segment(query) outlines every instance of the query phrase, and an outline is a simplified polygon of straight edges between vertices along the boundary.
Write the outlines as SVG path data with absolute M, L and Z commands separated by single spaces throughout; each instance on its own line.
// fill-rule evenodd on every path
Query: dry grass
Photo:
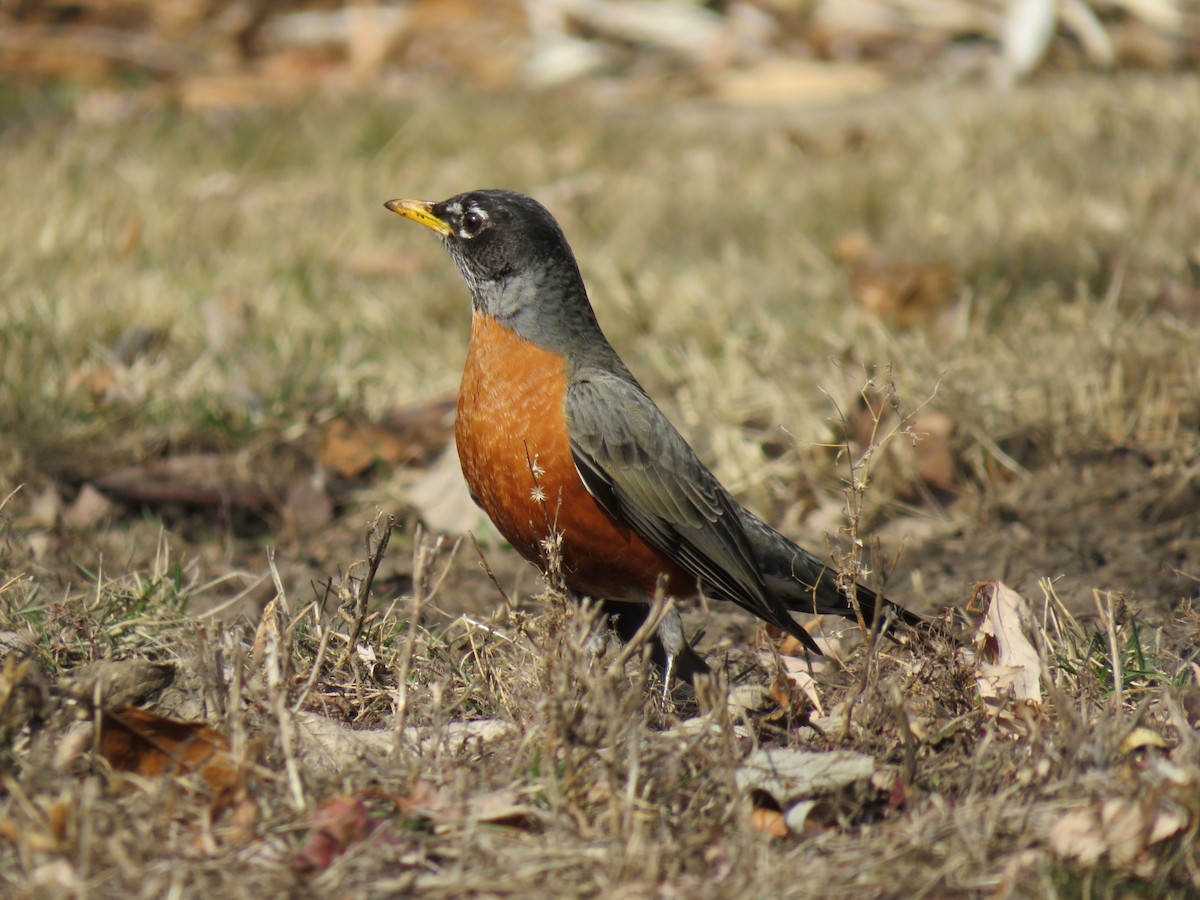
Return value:
M 1188 268 L 1200 206 L 1200 91 L 1188 80 L 1129 78 L 1034 87 L 1009 95 L 912 96 L 887 109 L 753 115 L 700 107 L 578 112 L 578 97 L 483 102 L 454 98 L 202 120 L 165 114 L 116 126 L 80 123 L 41 100 L 10 101 L 4 133 L 8 211 L 0 232 L 6 302 L 0 310 L 0 495 L 23 483 L 0 510 L 0 628 L 29 638 L 1 674 L 0 879 L 8 891 L 38 895 L 527 894 L 634 896 L 1186 895 L 1199 889 L 1196 713 L 1194 583 L 1199 557 L 1194 536 L 1200 402 L 1194 331 L 1200 305 Z M 434 243 L 385 214 L 381 201 L 501 184 L 543 197 L 571 235 L 609 336 L 721 476 L 756 508 L 792 522 L 816 548 L 823 539 L 800 512 L 842 502 L 835 409 L 855 394 L 863 367 L 888 364 L 906 413 L 927 399 L 953 417 L 966 500 L 955 510 L 913 509 L 880 468 L 867 486 L 866 529 L 936 527 L 931 540 L 911 540 L 890 588 L 916 609 L 967 601 L 971 581 L 1017 572 L 1044 613 L 1047 703 L 1018 737 L 981 710 L 969 669 L 948 647 L 879 646 L 820 676 L 825 709 L 853 708 L 852 725 L 820 731 L 725 703 L 728 690 L 771 680 L 745 638 L 751 624 L 713 611 L 702 648 L 724 663 L 723 683 L 664 709 L 644 660 L 615 665 L 616 647 L 598 655 L 593 621 L 557 599 L 490 618 L 519 580 L 503 548 L 486 550 L 501 590 L 478 574 L 472 553 L 429 549 L 396 499 L 406 474 L 343 494 L 336 521 L 316 534 L 177 511 L 121 512 L 82 530 L 61 518 L 82 482 L 123 463 L 196 449 L 239 449 L 253 467 L 306 466 L 316 424 L 345 409 L 371 415 L 454 388 L 465 343 L 464 292 Z M 77 736 L 96 699 L 85 665 L 126 659 L 173 665 L 175 681 L 145 702 L 160 713 L 217 725 L 238 759 L 235 797 L 215 796 L 194 776 L 146 779 L 114 772 Z M 905 787 L 847 792 L 796 836 L 772 841 L 749 827 L 754 798 L 737 788 L 736 769 L 753 745 L 859 749 Z M 909 332 L 890 328 L 855 305 L 830 248 L 837 236 L 863 227 L 895 258 L 951 261 L 966 293 L 950 314 Z M 1186 826 L 1140 853 L 1079 866 L 1051 849 L 1051 832 L 1064 815 L 1120 798 L 1180 814 Z M 380 827 L 323 871 L 301 876 L 292 867 L 315 807 L 341 794 L 363 800 Z M 403 515 L 366 604 L 363 527 L 379 505 Z M 1165 746 L 1122 744 L 1140 725 Z M 405 271 L 371 275 L 382 259 Z

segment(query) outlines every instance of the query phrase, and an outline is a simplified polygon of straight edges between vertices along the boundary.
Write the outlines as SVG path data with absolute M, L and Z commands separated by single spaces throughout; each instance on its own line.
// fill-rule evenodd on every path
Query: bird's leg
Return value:
M 683 634 L 682 621 L 677 607 L 672 604 L 665 612 L 657 630 L 657 641 L 661 646 L 665 659 L 663 670 L 662 700 L 665 706 L 669 703 L 676 675 L 678 657 L 685 649 L 689 649 Z
M 686 642 L 678 610 L 672 605 L 665 613 L 650 639 L 652 661 L 664 675 L 664 692 L 668 692 L 675 679 L 680 678 L 691 683 L 697 675 L 708 674 L 709 668 L 705 662 Z M 603 600 L 602 605 L 603 610 L 620 639 L 627 643 L 632 641 L 646 623 L 652 609 L 652 604 L 648 602 L 619 600 Z

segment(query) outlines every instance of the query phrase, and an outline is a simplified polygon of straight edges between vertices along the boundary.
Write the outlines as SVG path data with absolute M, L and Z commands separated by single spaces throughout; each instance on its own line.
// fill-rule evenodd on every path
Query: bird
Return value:
M 455 437 L 461 467 L 472 497 L 511 545 L 526 559 L 545 568 L 545 540 L 556 536 L 562 582 L 571 593 L 600 602 L 619 637 L 628 641 L 645 622 L 650 601 L 659 590 L 681 599 L 698 595 L 731 602 L 788 634 L 819 656 L 820 646 L 790 613 L 833 614 L 871 624 L 878 614 L 920 628 L 926 621 L 861 584 L 847 583 L 827 561 L 802 548 L 739 503 L 718 480 L 627 367 L 601 330 L 574 254 L 558 222 L 539 201 L 514 191 L 487 189 L 459 194 L 443 201 L 389 200 L 384 207 L 437 233 L 470 292 L 472 311 L 470 341 L 456 408 Z M 684 640 L 677 616 L 667 618 L 651 641 L 653 657 L 667 681 L 676 676 L 689 681 L 709 671 L 706 661 Z

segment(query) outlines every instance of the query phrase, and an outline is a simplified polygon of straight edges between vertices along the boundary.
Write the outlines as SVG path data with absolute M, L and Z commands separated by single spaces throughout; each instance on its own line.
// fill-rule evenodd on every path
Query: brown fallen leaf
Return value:
M 216 795 L 228 795 L 240 784 L 239 769 L 231 754 L 228 740 L 219 732 L 202 723 L 173 720 L 136 707 L 127 707 L 121 710 L 101 712 L 98 720 L 99 736 L 97 743 L 100 754 L 114 770 L 151 778 L 173 775 L 179 776 L 197 774 L 208 788 Z
M 815 681 L 809 673 L 806 654 L 798 656 L 780 656 L 780 670 L 773 680 L 770 689 L 771 696 L 779 706 L 779 712 L 786 717 L 805 721 L 812 711 L 821 716 L 825 715 Z
M 834 254 L 849 268 L 851 292 L 865 308 L 905 329 L 924 324 L 953 303 L 958 293 L 957 279 L 951 266 L 944 262 L 915 263 L 891 258 L 875 244 L 865 232 L 858 231 L 842 236 L 834 243 Z
M 351 478 L 359 475 L 381 462 L 388 464 L 413 461 L 415 457 L 406 441 L 383 426 L 353 422 L 345 418 L 338 418 L 321 426 L 319 438 L 319 457 L 321 465 L 344 478 Z
M 362 841 L 374 831 L 379 823 L 371 819 L 364 799 L 343 795 L 327 802 L 310 815 L 310 824 L 301 850 L 292 861 L 293 870 L 300 873 L 308 873 L 325 870 L 350 847 Z
M 534 808 L 520 801 L 517 791 L 510 789 L 499 789 L 471 797 L 467 818 L 471 820 L 496 825 L 504 825 L 517 828 L 528 827 L 535 823 L 538 817 Z
M 1027 600 L 1001 582 L 993 581 L 976 586 L 971 603 L 986 603 L 986 612 L 975 637 L 976 657 L 976 685 L 986 709 L 994 715 L 1000 723 L 1015 733 L 1024 733 L 1025 713 L 1037 713 L 1041 705 L 1041 679 L 1043 666 L 1037 647 L 1030 636 L 1035 622 Z
M 1054 852 L 1061 857 L 1074 860 L 1085 866 L 1093 865 L 1106 854 L 1113 865 L 1124 868 L 1134 863 L 1138 856 L 1152 845 L 1175 835 L 1189 824 L 1187 815 L 1165 801 L 1159 794 L 1152 793 L 1144 796 L 1114 798 L 1063 814 L 1050 828 L 1049 843 Z
M 909 430 L 915 439 L 912 444 L 918 478 L 929 487 L 943 491 L 956 491 L 960 485 L 959 469 L 954 438 L 955 422 L 949 415 L 940 411 L 928 410 L 914 416 Z
M 835 103 L 854 97 L 872 94 L 886 86 L 887 80 L 879 71 L 862 64 L 793 59 L 767 59 L 749 68 L 727 70 L 715 78 L 715 97 L 722 102 L 745 106 L 767 106 L 779 104 L 814 103 Z
M 926 499 L 931 490 L 944 502 L 956 497 L 962 490 L 955 421 L 948 413 L 926 408 L 907 419 L 905 429 L 880 446 L 883 453 L 876 457 L 875 468 L 877 476 L 885 480 L 901 499 L 915 503 Z M 898 414 L 878 390 L 858 391 L 847 415 L 847 436 L 860 452 L 888 435 L 896 426 Z
M 418 781 L 407 796 L 397 796 L 395 801 L 397 808 L 417 816 L 434 819 L 446 819 L 460 814 L 455 805 L 441 790 L 424 781 Z
M 807 648 L 799 639 L 775 626 L 767 625 L 763 630 L 765 637 L 763 644 L 770 650 L 782 656 L 804 659 L 808 656 Z M 816 630 L 810 626 L 807 630 Z M 820 620 L 816 619 L 814 624 Z
M 389 465 L 409 465 L 426 462 L 446 445 L 452 433 L 456 399 L 443 397 L 396 411 L 380 424 L 358 422 L 342 416 L 321 426 L 319 456 L 322 465 L 344 478 L 356 477 L 378 463 Z
M 789 830 L 785 822 L 784 813 L 779 810 L 761 807 L 755 807 L 751 813 L 750 825 L 752 830 L 758 833 L 763 834 L 775 839 L 781 839 L 788 836 Z
M 474 795 L 465 802 L 455 802 L 438 789 L 423 782 L 417 782 L 409 796 L 396 798 L 396 806 L 410 814 L 433 820 L 439 828 L 454 826 L 467 822 L 482 822 L 513 827 L 529 827 L 537 821 L 538 813 L 533 807 L 520 802 L 517 792 L 511 789 L 501 789 Z

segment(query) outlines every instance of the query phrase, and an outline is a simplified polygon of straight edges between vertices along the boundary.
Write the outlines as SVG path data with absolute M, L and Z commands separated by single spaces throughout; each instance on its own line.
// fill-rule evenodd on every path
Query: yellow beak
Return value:
M 384 204 L 386 208 L 397 214 L 427 227 L 444 237 L 451 235 L 453 231 L 446 222 L 436 216 L 432 212 L 433 203 L 426 201 L 397 199 L 388 201 Z

